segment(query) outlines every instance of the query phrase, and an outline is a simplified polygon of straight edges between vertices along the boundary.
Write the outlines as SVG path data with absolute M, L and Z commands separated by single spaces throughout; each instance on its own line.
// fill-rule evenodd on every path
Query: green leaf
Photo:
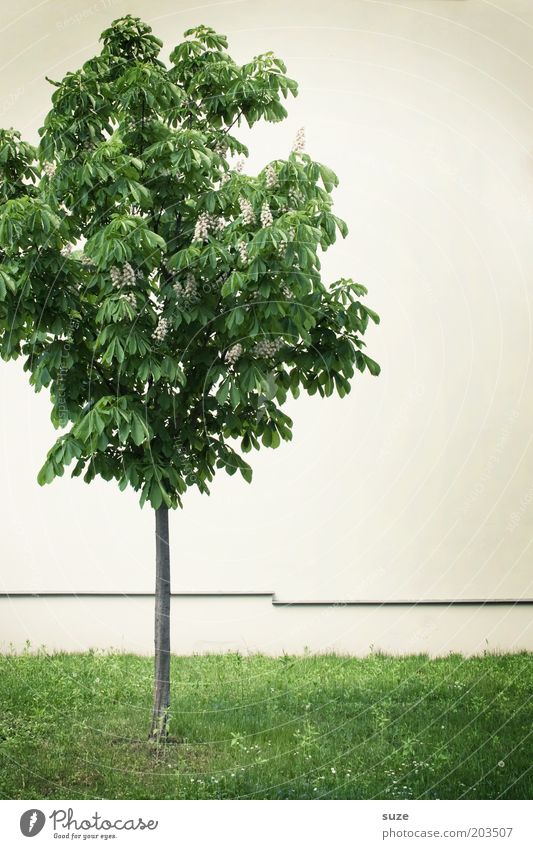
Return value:
M 236 383 L 232 381 L 230 391 L 230 398 L 231 404 L 234 409 L 238 406 L 241 400 L 240 392 L 238 387 Z
M 338 178 L 336 174 L 329 168 L 325 165 L 319 164 L 319 168 L 322 181 L 327 192 L 331 192 L 333 188 L 338 185 Z
M 145 423 L 139 414 L 133 411 L 131 419 L 131 435 L 134 442 L 138 447 L 148 438 L 148 431 Z
M 248 465 L 244 463 L 240 465 L 240 471 L 242 476 L 246 482 L 251 483 L 253 475 L 253 469 Z
M 364 359 L 367 366 L 372 375 L 376 376 L 380 374 L 381 369 L 378 363 L 373 360 L 365 354 L 363 354 Z
M 216 394 L 216 398 L 220 405 L 224 405 L 228 397 L 230 390 L 230 381 L 228 380 L 223 381 Z
M 47 460 L 42 467 L 38 473 L 37 480 L 40 486 L 51 483 L 55 477 L 55 473 L 52 464 Z
M 159 509 L 163 502 L 163 494 L 160 486 L 158 482 L 154 480 L 151 485 L 150 490 L 150 502 L 152 506 L 155 510 Z
M 272 444 L 272 440 L 273 432 L 268 424 L 266 425 L 263 433 L 261 439 L 262 442 L 265 447 L 270 447 Z

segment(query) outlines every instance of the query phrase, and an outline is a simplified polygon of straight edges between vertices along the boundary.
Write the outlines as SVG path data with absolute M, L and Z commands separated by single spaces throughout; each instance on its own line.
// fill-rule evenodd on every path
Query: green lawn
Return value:
M 256 798 L 281 799 L 336 798 L 370 799 L 465 798 L 531 798 L 533 790 L 532 700 L 532 654 L 490 655 L 468 659 L 455 655 L 433 661 L 422 655 L 396 658 L 376 654 L 362 660 L 338 656 L 270 657 L 232 654 L 172 658 L 173 708 L 170 743 L 158 748 L 146 741 L 150 710 L 152 665 L 151 659 L 119 654 L 36 654 L 0 655 L 0 797 L 12 799 L 39 798 L 187 798 Z

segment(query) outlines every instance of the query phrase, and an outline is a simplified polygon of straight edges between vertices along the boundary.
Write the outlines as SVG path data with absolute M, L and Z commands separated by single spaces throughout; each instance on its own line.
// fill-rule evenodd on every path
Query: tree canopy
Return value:
M 263 445 L 274 448 L 292 436 L 292 421 L 282 409 L 289 394 L 347 395 L 356 369 L 377 374 L 380 366 L 365 353 L 362 335 L 379 317 L 361 301 L 367 289 L 349 278 L 323 283 L 319 255 L 348 231 L 345 223 L 333 213 L 331 193 L 338 181 L 333 171 L 306 154 L 302 129 L 286 159 L 272 160 L 255 177 L 242 172 L 247 149 L 231 131 L 242 122 L 281 121 L 288 115 L 282 100 L 297 93 L 297 83 L 286 75 L 286 65 L 269 51 L 240 66 L 227 54 L 227 38 L 204 25 L 188 30 L 166 64 L 159 59 L 162 43 L 140 19 L 126 15 L 103 32 L 101 53 L 53 84 L 52 106 L 43 123 L 37 148 L 25 142 L 16 130 L 0 130 L 0 349 L 3 359 L 22 358 L 35 391 L 48 388 L 52 403 L 51 422 L 61 431 L 38 476 L 39 483 L 49 483 L 72 463 L 72 474 L 90 481 L 97 475 L 139 491 L 141 503 L 176 508 L 189 485 L 206 492 L 217 468 L 251 479 L 252 470 L 243 455 Z

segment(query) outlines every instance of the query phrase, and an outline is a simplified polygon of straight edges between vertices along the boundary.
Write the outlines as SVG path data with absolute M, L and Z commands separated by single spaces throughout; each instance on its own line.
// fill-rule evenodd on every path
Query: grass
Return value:
M 25 654 L 0 655 L 0 797 L 10 799 L 148 799 L 243 798 L 270 799 L 349 798 L 353 799 L 530 798 L 533 790 L 533 750 L 531 734 L 532 655 L 525 653 L 464 658 L 456 654 L 432 661 L 423 655 L 396 658 L 377 654 L 361 660 L 339 656 L 271 657 L 233 654 L 172 658 L 173 702 L 170 743 L 157 747 L 147 741 L 151 694 L 152 663 L 149 658 L 120 654 Z

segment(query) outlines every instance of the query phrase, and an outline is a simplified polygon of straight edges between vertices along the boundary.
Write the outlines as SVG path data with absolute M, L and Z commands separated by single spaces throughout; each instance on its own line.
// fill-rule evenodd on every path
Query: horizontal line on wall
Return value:
M 325 600 L 287 601 L 277 600 L 273 598 L 272 602 L 274 606 L 333 606 L 337 607 L 348 606 L 440 606 L 475 605 L 479 606 L 492 605 L 533 605 L 533 599 L 433 599 L 411 600 L 355 600 L 339 601 Z
M 149 598 L 156 595 L 152 592 L 51 592 L 45 591 L 43 592 L 24 592 L 0 593 L 0 598 L 25 597 L 71 597 L 75 598 L 94 597 L 119 597 L 130 598 L 134 597 Z M 172 592 L 171 597 L 263 597 L 274 598 L 273 592 L 243 592 L 239 591 L 231 592 L 220 591 L 204 592 Z
M 277 599 L 274 593 L 268 592 L 235 592 L 216 591 L 212 592 L 174 592 L 170 594 L 174 598 L 206 598 L 213 597 L 236 598 L 256 598 L 265 597 L 270 598 L 273 605 L 287 607 L 315 606 L 330 607 L 359 606 L 453 606 L 533 605 L 533 599 L 526 598 L 512 599 L 465 599 L 461 598 L 453 599 L 404 599 L 400 600 L 388 599 L 384 600 L 372 599 L 346 600 L 287 600 Z M 114 592 L 47 592 L 22 592 L 0 593 L 0 598 L 122 598 L 154 598 L 154 592 L 132 592 L 128 593 Z

